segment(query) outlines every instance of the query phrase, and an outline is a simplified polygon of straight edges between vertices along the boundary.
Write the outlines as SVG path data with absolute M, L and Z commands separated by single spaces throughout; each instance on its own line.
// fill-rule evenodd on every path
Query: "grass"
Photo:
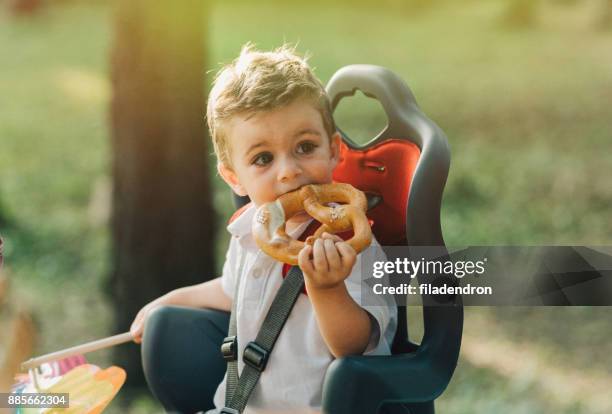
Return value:
M 449 1 L 416 14 L 394 2 L 385 3 L 386 7 L 350 7 L 346 4 L 223 3 L 212 6 L 209 16 L 208 39 L 210 66 L 233 59 L 247 39 L 266 49 L 286 41 L 299 42 L 299 49 L 312 51 L 311 61 L 324 82 L 344 64 L 371 63 L 389 67 L 408 81 L 424 111 L 446 131 L 452 150 L 452 166 L 444 198 L 443 227 L 448 245 L 493 244 L 610 244 L 612 187 L 606 174 L 612 170 L 612 160 L 608 155 L 612 141 L 612 55 L 608 52 L 612 34 L 589 28 L 589 7 L 544 3 L 536 28 L 508 31 L 498 25 L 504 1 L 469 1 L 459 5 Z M 108 74 L 112 32 L 112 10 L 104 3 L 71 2 L 43 9 L 38 15 L 18 20 L 0 11 L 0 215 L 7 222 L 0 231 L 6 239 L 6 271 L 12 280 L 13 300 L 34 311 L 40 334 L 37 353 L 44 353 L 108 334 L 112 311 L 101 292 L 109 272 L 107 214 L 110 153 L 107 109 L 111 93 Z M 612 348 L 608 340 L 610 310 L 602 308 L 517 309 L 466 308 L 465 340 L 457 374 L 437 404 L 442 413 L 522 412 L 527 413 L 606 413 L 612 408 L 599 391 L 612 385 Z M 384 126 L 385 120 L 369 100 L 356 98 L 343 103 L 338 111 L 339 125 L 365 138 Z M 108 412 L 151 413 L 161 410 L 150 398 L 120 395 Z M 215 178 L 215 203 L 220 221 L 231 214 L 230 196 L 221 181 Z M 94 363 L 110 365 L 109 354 L 102 352 L 91 356 Z M 220 233 L 217 245 L 220 258 L 228 236 Z M 129 410 L 118 407 L 120 402 L 131 403 Z M 571 7 L 580 7 L 580 13 L 571 14 Z

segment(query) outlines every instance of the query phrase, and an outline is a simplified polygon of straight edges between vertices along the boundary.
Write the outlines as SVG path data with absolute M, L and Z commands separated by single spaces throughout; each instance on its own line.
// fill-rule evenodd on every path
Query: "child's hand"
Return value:
M 140 344 L 142 341 L 142 335 L 143 335 L 147 319 L 152 311 L 161 306 L 170 304 L 170 300 L 168 295 L 164 295 L 146 305 L 139 311 L 131 325 L 130 330 L 134 342 Z
M 333 288 L 343 283 L 351 272 L 356 260 L 356 253 L 352 246 L 345 242 L 338 236 L 327 233 L 323 233 L 322 238 L 316 240 L 313 246 L 307 245 L 301 250 L 298 256 L 298 263 L 304 274 L 308 288 L 323 289 Z

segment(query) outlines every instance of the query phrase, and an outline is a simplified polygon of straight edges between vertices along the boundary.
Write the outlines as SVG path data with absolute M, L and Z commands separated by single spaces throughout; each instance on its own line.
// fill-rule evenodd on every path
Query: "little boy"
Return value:
M 227 227 L 232 236 L 221 277 L 201 284 L 176 290 L 146 305 L 135 318 L 131 329 L 136 342 L 140 342 L 147 318 L 152 310 L 162 305 L 180 305 L 229 311 L 236 299 L 239 373 L 243 369 L 242 353 L 246 344 L 254 340 L 283 279 L 282 265 L 259 250 L 251 235 L 251 222 L 256 208 L 304 185 L 330 183 L 339 158 L 340 135 L 336 132 L 327 95 L 305 60 L 297 56 L 292 48 L 284 46 L 272 52 L 260 52 L 247 45 L 236 60 L 218 73 L 208 100 L 207 118 L 218 161 L 218 173 L 236 194 L 250 196 L 251 203 Z M 334 358 L 363 354 L 389 354 L 397 319 L 395 304 L 381 296 L 379 306 L 359 306 L 364 279 L 361 274 L 361 255 L 336 235 L 325 234 L 311 246 L 306 246 L 299 255 L 299 265 L 305 278 L 305 294 L 300 295 L 276 343 L 265 370 L 249 399 L 245 413 L 269 413 L 273 412 L 320 413 L 323 379 L 327 368 Z M 286 229 L 290 236 L 298 238 L 313 220 L 303 213 L 288 219 Z M 216 408 L 224 407 L 226 377 L 217 390 L 214 400 Z

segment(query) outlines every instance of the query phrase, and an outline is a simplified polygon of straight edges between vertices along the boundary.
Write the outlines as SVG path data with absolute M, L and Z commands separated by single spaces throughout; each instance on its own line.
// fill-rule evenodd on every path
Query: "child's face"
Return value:
M 257 113 L 251 116 L 239 115 L 231 118 L 225 128 L 229 145 L 232 168 L 219 163 L 219 173 L 238 195 L 247 195 L 257 205 L 276 200 L 279 196 L 308 184 L 323 184 L 332 182 L 332 173 L 338 161 L 340 136 L 336 133 L 330 138 L 324 127 L 322 116 L 308 100 L 297 100 L 288 105 L 271 111 Z

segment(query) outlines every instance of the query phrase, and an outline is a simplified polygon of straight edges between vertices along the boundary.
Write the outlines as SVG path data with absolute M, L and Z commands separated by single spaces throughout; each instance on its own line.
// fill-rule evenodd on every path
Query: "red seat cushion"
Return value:
M 382 197 L 382 201 L 378 205 L 368 212 L 368 217 L 373 220 L 373 232 L 381 245 L 400 245 L 406 243 L 405 227 L 406 223 L 406 213 L 411 181 L 420 155 L 420 150 L 416 144 L 405 140 L 391 139 L 364 150 L 350 148 L 342 141 L 340 152 L 340 161 L 333 174 L 334 181 L 349 183 L 362 191 L 375 194 Z

